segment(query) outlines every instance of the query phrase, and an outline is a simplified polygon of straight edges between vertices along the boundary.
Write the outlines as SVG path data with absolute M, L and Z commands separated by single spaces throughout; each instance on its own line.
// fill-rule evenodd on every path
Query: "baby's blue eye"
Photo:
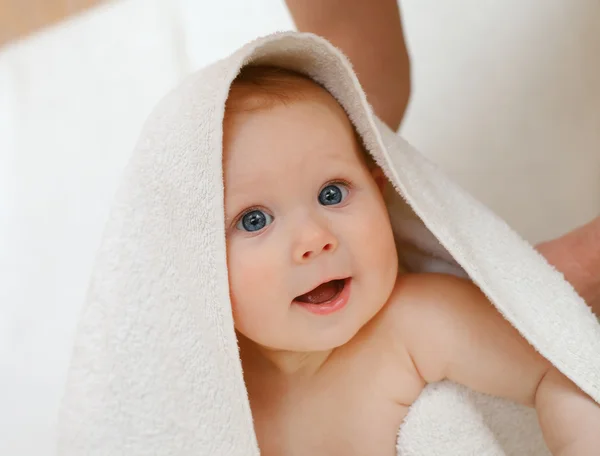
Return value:
M 330 205 L 335 205 L 341 203 L 343 199 L 347 196 L 348 190 L 345 185 L 341 184 L 328 184 L 320 193 L 318 199 L 320 203 L 325 206 Z
M 252 210 L 243 215 L 243 216 L 237 224 L 236 227 L 237 229 L 244 230 L 250 232 L 259 231 L 272 222 L 273 217 L 263 211 L 259 210 Z

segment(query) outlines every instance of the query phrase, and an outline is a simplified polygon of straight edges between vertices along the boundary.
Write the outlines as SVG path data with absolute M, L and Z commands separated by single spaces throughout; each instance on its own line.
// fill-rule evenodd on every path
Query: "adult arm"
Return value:
M 399 7 L 397 0 L 285 0 L 298 31 L 314 33 L 327 39 L 346 54 L 350 60 L 370 103 L 378 117 L 394 131 L 398 130 L 408 104 L 411 89 L 410 80 L 410 62 L 404 37 Z

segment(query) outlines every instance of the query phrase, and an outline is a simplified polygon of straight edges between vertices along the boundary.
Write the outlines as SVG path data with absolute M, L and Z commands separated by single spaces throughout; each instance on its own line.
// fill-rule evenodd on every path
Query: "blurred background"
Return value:
M 61 0 L 0 0 L 0 455 L 12 456 L 53 455 L 55 423 L 78 314 L 112 197 L 143 122 L 155 103 L 186 75 L 227 54 L 249 40 L 274 31 L 294 28 L 283 0 Z M 593 218 L 600 210 L 600 3 L 596 0 L 449 0 L 401 0 L 401 8 L 413 69 L 413 96 L 400 133 L 533 243 L 557 236 Z

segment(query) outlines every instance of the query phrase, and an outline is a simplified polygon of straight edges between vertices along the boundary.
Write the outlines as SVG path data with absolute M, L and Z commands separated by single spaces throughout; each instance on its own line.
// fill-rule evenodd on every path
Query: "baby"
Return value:
M 401 274 L 389 217 L 382 193 L 387 178 L 365 150 L 344 110 L 326 90 L 302 75 L 271 67 L 246 67 L 231 87 L 224 120 L 224 156 L 226 235 L 231 300 L 245 378 L 261 453 L 268 456 L 345 455 L 395 455 L 396 434 L 410 406 L 428 383 L 448 379 L 479 391 L 536 407 L 546 441 L 553 454 L 598 455 L 600 444 L 600 408 L 538 353 L 497 312 L 477 287 L 468 281 L 444 274 Z

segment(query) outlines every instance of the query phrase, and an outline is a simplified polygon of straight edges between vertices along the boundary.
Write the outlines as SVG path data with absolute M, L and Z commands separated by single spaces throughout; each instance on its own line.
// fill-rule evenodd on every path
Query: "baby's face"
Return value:
M 224 126 L 224 156 L 226 231 L 230 292 L 236 329 L 246 337 L 266 348 L 289 351 L 307 351 L 328 350 L 346 343 L 386 302 L 395 283 L 398 260 L 389 219 L 380 190 L 383 178 L 380 170 L 369 171 L 346 114 L 333 98 L 322 89 L 315 89 L 315 96 L 308 100 L 294 101 L 286 105 L 276 102 L 272 108 L 226 115 Z M 309 292 L 324 283 L 314 294 Z

